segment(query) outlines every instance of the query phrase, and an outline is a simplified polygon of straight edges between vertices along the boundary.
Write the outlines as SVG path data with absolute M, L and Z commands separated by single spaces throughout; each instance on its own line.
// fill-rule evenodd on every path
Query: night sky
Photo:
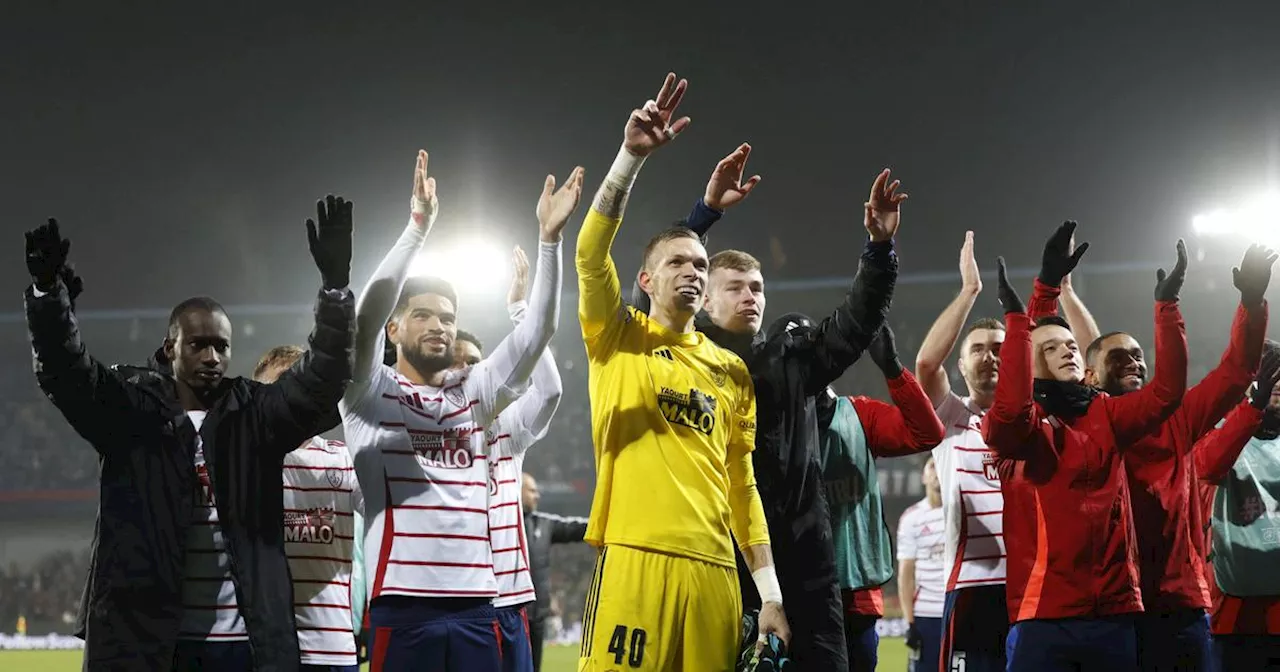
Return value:
M 303 222 L 326 192 L 356 201 L 356 282 L 360 284 L 405 223 L 415 149 L 428 148 L 441 193 L 441 215 L 428 247 L 482 232 L 505 246 L 535 242 L 534 204 L 547 171 L 563 179 L 576 163 L 587 167 L 587 201 L 615 153 L 628 112 L 653 96 L 668 69 L 691 80 L 682 112 L 693 117 L 691 130 L 650 159 L 640 178 L 616 249 L 624 276 L 634 272 L 640 246 L 656 228 L 686 214 L 716 161 L 744 140 L 756 147 L 748 168 L 765 177 L 758 190 L 715 231 L 713 248 L 741 247 L 768 259 L 770 235 L 781 241 L 788 263 L 765 266 L 769 279 L 851 274 L 862 241 L 861 204 L 878 169 L 891 166 L 909 193 L 899 243 L 903 272 L 952 271 L 965 228 L 976 231 L 979 260 L 990 270 L 998 253 L 1025 267 L 1036 264 L 1044 236 L 1065 217 L 1081 220 L 1081 236 L 1094 244 L 1086 263 L 1172 259 L 1174 238 L 1189 234 L 1192 214 L 1263 189 L 1273 175 L 1280 116 L 1280 4 L 1054 3 L 1057 8 L 988 9 L 977 3 L 715 3 L 716 9 L 633 3 L 529 3 L 515 12 L 498 4 L 420 2 L 395 11 L 320 3 L 106 3 L 20 2 L 0 8 L 0 190 L 10 262 L 0 267 L 15 312 L 25 283 L 20 232 L 57 215 L 74 244 L 72 254 L 86 281 L 86 308 L 167 307 L 192 294 L 211 294 L 226 303 L 307 303 L 320 281 L 307 252 Z

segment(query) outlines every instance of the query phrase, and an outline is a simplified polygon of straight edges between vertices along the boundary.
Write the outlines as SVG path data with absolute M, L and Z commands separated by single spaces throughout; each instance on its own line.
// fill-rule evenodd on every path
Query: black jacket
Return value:
M 550 615 L 550 592 L 547 583 L 548 573 L 551 563 L 551 544 L 563 543 L 582 542 L 587 528 L 588 519 L 581 517 L 567 517 L 535 511 L 525 513 L 524 518 L 525 534 L 528 546 L 528 557 L 530 572 L 536 595 L 536 603 L 527 609 L 529 621 L 542 621 Z
M 772 549 L 785 601 L 798 600 L 839 601 L 839 595 L 829 513 L 822 483 L 818 449 L 819 435 L 813 398 L 841 376 L 862 354 L 886 319 L 897 275 L 897 259 L 891 243 L 867 243 L 854 281 L 842 304 L 814 328 L 798 328 L 766 340 L 761 333 L 750 339 L 724 332 L 700 314 L 696 325 L 715 342 L 741 356 L 751 373 L 757 401 L 757 431 L 753 467 L 769 527 Z M 744 608 L 759 608 L 759 598 L 748 571 L 741 573 Z M 804 642 L 803 613 L 809 609 L 788 609 L 794 635 Z
M 81 608 L 79 634 L 85 641 L 85 670 L 170 670 L 181 621 L 185 540 L 198 487 L 194 466 L 196 430 L 177 400 L 175 380 L 152 369 L 107 367 L 87 354 L 62 283 L 55 291 L 37 298 L 29 288 L 24 299 L 39 385 L 72 425 L 99 453 L 101 470 L 99 504 L 90 571 Z M 282 457 L 304 441 L 333 427 L 333 411 L 353 373 L 354 299 L 348 292 L 321 292 L 309 352 L 275 384 L 265 385 L 239 377 L 223 380 L 223 393 L 208 413 L 200 431 L 240 606 L 258 672 L 298 670 L 299 658 L 290 576 L 282 540 Z

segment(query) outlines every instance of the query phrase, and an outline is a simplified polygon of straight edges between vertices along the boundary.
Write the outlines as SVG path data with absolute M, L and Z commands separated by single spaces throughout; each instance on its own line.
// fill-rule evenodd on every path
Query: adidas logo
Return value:
M 670 361 L 674 361 L 673 356 L 668 348 L 664 347 L 656 350 L 651 353 L 655 356 L 664 358 Z

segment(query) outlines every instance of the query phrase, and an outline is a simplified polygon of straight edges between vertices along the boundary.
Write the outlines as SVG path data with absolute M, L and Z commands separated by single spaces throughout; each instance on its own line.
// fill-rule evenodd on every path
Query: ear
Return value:
M 398 338 L 397 340 L 399 329 L 398 320 L 392 319 L 386 326 L 386 337 L 388 341 L 394 345 L 399 345 Z
M 643 292 L 651 297 L 653 292 L 652 283 L 652 277 L 647 271 L 642 268 L 637 275 L 637 282 Z
M 166 337 L 163 342 L 163 347 L 162 347 L 165 357 L 171 362 L 175 362 L 175 343 L 172 338 Z
M 1083 382 L 1087 385 L 1093 387 L 1098 387 L 1100 381 L 1098 375 L 1092 367 L 1086 365 Z

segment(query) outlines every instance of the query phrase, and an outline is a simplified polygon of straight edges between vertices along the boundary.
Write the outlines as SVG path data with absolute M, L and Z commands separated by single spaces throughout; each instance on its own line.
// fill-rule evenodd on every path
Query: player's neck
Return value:
M 414 384 L 435 387 L 441 387 L 445 381 L 446 375 L 450 369 L 448 367 L 435 371 L 422 371 L 407 362 L 403 360 L 398 360 L 396 366 L 397 372 Z
M 936 490 L 928 490 L 927 496 L 930 506 L 935 509 L 942 506 L 942 499 L 940 491 Z
M 672 311 L 655 304 L 650 307 L 649 318 L 670 331 L 681 334 L 694 332 L 694 321 L 695 313 L 684 311 Z
M 994 391 L 990 392 L 978 392 L 970 389 L 970 397 L 974 405 L 984 411 L 988 410 L 994 403 L 995 396 Z

